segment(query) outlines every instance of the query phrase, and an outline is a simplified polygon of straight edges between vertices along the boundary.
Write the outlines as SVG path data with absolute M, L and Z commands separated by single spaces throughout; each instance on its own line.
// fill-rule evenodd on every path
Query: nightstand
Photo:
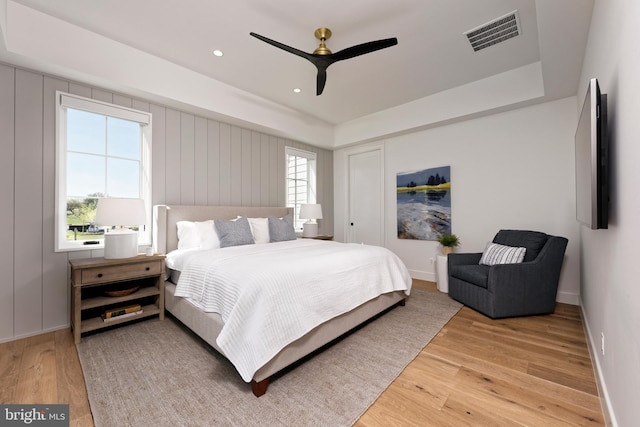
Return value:
M 121 259 L 87 258 L 70 260 L 71 276 L 71 322 L 75 344 L 79 343 L 81 339 L 81 334 L 124 323 L 139 319 L 158 315 L 160 320 L 164 320 L 164 287 L 165 259 L 164 255 L 140 255 L 136 257 Z M 126 316 L 105 321 L 101 316 L 106 310 L 124 307 L 134 304 L 140 304 L 143 313 Z M 105 292 L 117 293 L 124 288 L 140 288 L 134 292 L 123 296 L 107 296 Z

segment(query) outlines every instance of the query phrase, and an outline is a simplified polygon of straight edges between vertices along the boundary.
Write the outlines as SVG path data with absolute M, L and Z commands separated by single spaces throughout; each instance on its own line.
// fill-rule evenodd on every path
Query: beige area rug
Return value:
M 96 427 L 129 426 L 351 426 L 462 306 L 444 294 L 413 289 L 405 307 L 397 307 L 272 381 L 266 394 L 257 399 L 252 393 L 250 385 L 244 382 L 231 364 L 214 350 L 169 316 L 164 321 L 148 320 L 86 337 L 77 346 Z

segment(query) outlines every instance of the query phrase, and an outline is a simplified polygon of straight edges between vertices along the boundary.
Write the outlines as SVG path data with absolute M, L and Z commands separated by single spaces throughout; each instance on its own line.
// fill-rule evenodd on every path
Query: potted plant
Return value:
M 442 251 L 444 255 L 448 255 L 449 253 L 453 252 L 453 248 L 459 246 L 460 242 L 459 238 L 454 234 L 443 234 L 437 241 L 443 246 Z

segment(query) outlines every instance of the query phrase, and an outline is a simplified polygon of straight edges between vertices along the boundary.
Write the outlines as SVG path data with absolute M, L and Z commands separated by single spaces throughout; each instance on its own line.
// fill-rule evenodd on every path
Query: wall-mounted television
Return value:
M 609 194 L 608 181 L 608 140 L 607 117 L 607 94 L 601 94 L 597 79 L 593 78 L 589 83 L 579 119 L 575 137 L 576 203 L 576 217 L 578 222 L 592 229 L 608 229 Z

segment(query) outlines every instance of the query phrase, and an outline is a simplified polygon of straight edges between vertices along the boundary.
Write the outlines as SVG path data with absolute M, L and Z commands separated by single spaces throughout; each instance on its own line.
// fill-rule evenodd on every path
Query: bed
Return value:
M 271 376 L 343 335 L 359 325 L 393 306 L 402 305 L 410 292 L 411 282 L 407 269 L 395 255 L 383 248 L 307 239 L 217 248 L 179 250 L 178 224 L 201 224 L 210 220 L 220 220 L 218 226 L 240 217 L 255 219 L 270 218 L 274 225 L 292 213 L 290 208 L 276 207 L 163 206 L 154 206 L 154 251 L 167 254 L 168 262 L 174 269 L 168 271 L 165 286 L 165 309 L 233 363 L 244 380 L 251 383 L 253 394 L 258 397 L 266 392 Z M 330 268 L 335 274 L 324 274 L 314 282 L 309 274 L 296 277 L 296 271 L 310 271 L 327 256 L 343 252 L 340 258 L 370 260 L 380 256 L 386 258 L 366 267 L 358 267 L 358 262 L 350 262 L 348 268 Z M 331 299 L 329 309 L 318 310 L 320 314 L 307 315 L 308 309 L 302 314 L 278 314 L 279 310 L 299 311 L 297 305 L 304 306 L 307 292 L 323 292 L 319 297 L 308 295 L 309 299 Z M 201 283 L 207 280 L 221 283 L 216 274 L 237 283 L 230 293 L 236 298 L 231 305 L 220 301 L 219 291 Z M 276 271 L 285 272 L 283 281 L 296 285 L 282 295 L 271 297 L 265 294 L 266 289 L 278 289 L 274 279 L 267 275 L 267 265 L 277 265 Z M 272 324 L 272 318 L 301 319 L 283 327 L 290 336 L 281 339 L 282 331 L 270 331 L 281 326 Z M 258 268 L 244 269 L 255 273 L 245 279 L 240 267 L 250 257 L 254 257 L 249 263 Z M 266 242 L 257 227 L 253 221 L 251 229 L 256 241 Z M 240 297 L 244 298 L 249 293 L 248 301 L 256 310 L 242 308 Z M 292 265 L 293 252 L 306 254 Z M 363 294 L 364 301 L 354 303 L 354 293 Z M 288 308 L 266 307 L 266 304 L 289 304 Z M 207 305 L 210 300 L 221 306 L 211 308 Z M 211 260 L 211 266 L 197 263 L 203 260 Z M 269 311 L 269 317 L 260 317 L 260 311 Z M 187 240 L 183 231 L 181 236 L 183 244 Z M 354 287 L 362 287 L 362 291 L 353 292 Z M 262 338 L 271 333 L 275 338 Z M 260 309 L 264 300 L 265 310 Z M 263 327 L 270 330 L 255 330 Z M 244 313 L 245 319 L 237 312 Z

